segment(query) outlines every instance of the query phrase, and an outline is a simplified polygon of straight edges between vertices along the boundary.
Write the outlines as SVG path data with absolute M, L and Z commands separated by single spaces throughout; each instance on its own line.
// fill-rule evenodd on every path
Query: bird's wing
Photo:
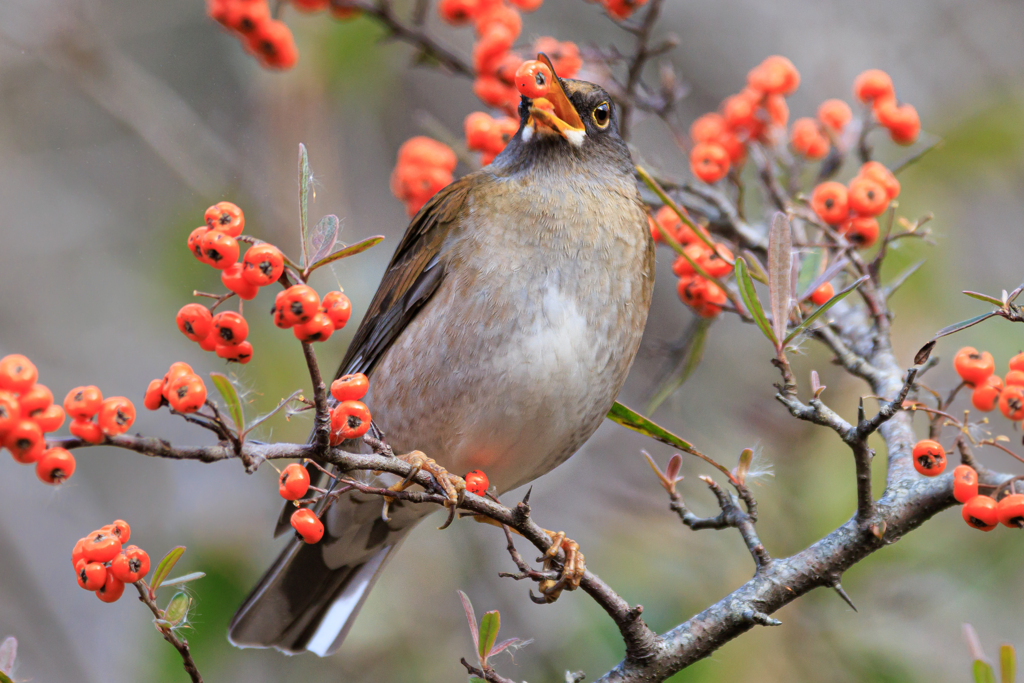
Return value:
M 479 174 L 470 174 L 452 183 L 433 196 L 413 218 L 394 254 L 368 310 L 359 327 L 338 370 L 336 377 L 355 372 L 369 374 L 393 342 L 436 291 L 444 277 L 445 265 L 441 251 L 444 241 L 457 222 L 470 191 L 480 179 Z

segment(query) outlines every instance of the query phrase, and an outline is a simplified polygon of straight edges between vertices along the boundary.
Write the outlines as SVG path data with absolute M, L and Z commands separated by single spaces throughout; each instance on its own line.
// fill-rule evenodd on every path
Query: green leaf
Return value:
M 0 683 L 13 683 L 12 679 L 5 673 L 1 671 L 0 672 Z M 482 682 L 485 683 L 487 682 Z
M 860 278 L 838 293 L 837 293 L 828 301 L 813 312 L 786 336 L 783 342 L 784 347 L 805 331 L 819 318 L 832 307 L 855 290 L 858 286 L 866 280 L 869 276 L 865 275 Z
M 679 362 L 670 374 L 661 383 L 646 407 L 646 413 L 651 414 L 669 397 L 683 385 L 701 361 L 708 331 L 714 319 L 702 318 L 696 318 L 687 331 Z
M 767 338 L 778 348 L 778 341 L 768 322 L 749 274 L 745 260 L 740 256 L 735 262 L 735 273 L 740 294 L 748 310 L 751 314 L 755 322 Z
M 1004 644 L 1000 646 L 999 654 L 1001 675 L 1001 683 L 1014 683 L 1015 679 L 1016 661 L 1015 650 L 1013 646 L 1008 644 Z
M 308 231 L 308 198 L 311 181 L 311 170 L 308 161 L 308 155 L 304 144 L 299 143 L 299 189 L 301 245 L 302 249 L 302 261 L 301 265 L 304 267 L 308 264 L 306 248 Z
M 166 581 L 161 584 L 162 587 L 167 587 L 180 585 L 204 578 L 206 575 L 202 572 L 193 572 L 188 574 Z
M 153 574 L 150 590 L 154 592 L 159 588 L 163 580 L 166 579 L 173 567 L 185 551 L 185 546 L 177 546 L 168 553 L 159 563 Z
M 996 312 L 989 312 L 984 314 L 959 322 L 943 328 L 934 334 L 932 341 L 968 328 L 996 315 Z
M 996 683 L 995 675 L 993 669 L 989 664 L 981 660 L 975 660 L 973 666 L 973 672 L 975 683 Z
M 801 261 L 799 270 L 797 292 L 804 293 L 809 287 L 809 286 L 823 270 L 823 249 L 814 248 L 810 250 L 807 254 Z
M 995 305 L 997 307 L 1002 308 L 1003 303 L 1000 299 L 981 293 L 965 290 L 962 293 L 972 298 Z
M 309 268 L 309 272 L 340 259 L 356 255 L 365 251 L 379 243 L 385 238 L 380 235 L 368 238 L 344 248 L 317 261 Z
M 652 421 L 620 403 L 616 401 L 607 416 L 611 420 L 627 428 L 661 442 L 687 451 L 693 448 L 692 444 L 661 427 Z
M 487 658 L 496 640 L 500 626 L 500 614 L 496 609 L 485 613 L 482 618 L 480 624 L 480 638 L 478 646 L 478 650 L 482 665 L 486 664 Z
M 235 424 L 236 430 L 240 433 L 245 430 L 244 419 L 244 415 L 240 399 L 234 386 L 227 376 L 220 373 L 209 373 L 213 383 L 223 399 L 230 415 Z
M 469 678 L 469 683 L 488 683 L 485 680 L 475 676 Z
M 339 231 L 340 221 L 336 215 L 331 214 L 323 217 L 314 228 L 310 236 L 310 247 L 313 254 L 310 258 L 311 263 L 316 263 L 321 259 L 329 255 L 333 249 L 337 241 Z
M 164 618 L 170 624 L 172 628 L 178 626 L 184 621 L 191 603 L 190 597 L 185 592 L 178 592 L 172 598 L 164 611 Z

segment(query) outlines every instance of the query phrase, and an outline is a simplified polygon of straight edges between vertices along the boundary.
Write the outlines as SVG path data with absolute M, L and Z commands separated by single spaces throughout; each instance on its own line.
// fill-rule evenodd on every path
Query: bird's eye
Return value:
M 599 128 L 605 128 L 609 125 L 610 119 L 610 106 L 608 102 L 604 101 L 597 106 L 593 111 L 592 116 L 595 123 Z

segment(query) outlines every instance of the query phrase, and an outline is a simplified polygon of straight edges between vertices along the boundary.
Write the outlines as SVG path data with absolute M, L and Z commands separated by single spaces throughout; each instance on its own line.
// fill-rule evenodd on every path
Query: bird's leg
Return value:
M 466 486 L 465 481 L 462 477 L 451 474 L 433 460 L 420 451 L 413 451 L 407 454 L 395 456 L 399 459 L 410 464 L 412 469 L 407 477 L 401 482 L 390 487 L 390 490 L 402 491 L 413 485 L 416 475 L 422 470 L 431 475 L 441 489 L 446 499 L 445 507 L 454 508 L 460 502 Z
M 578 543 L 566 537 L 563 531 L 555 532 L 544 530 L 553 540 L 552 544 L 545 553 L 543 559 L 544 570 L 554 569 L 555 558 L 561 549 L 565 555 L 565 560 L 562 566 L 561 573 L 557 580 L 545 580 L 540 582 L 538 587 L 543 596 L 536 601 L 547 603 L 553 603 L 560 595 L 563 590 L 577 590 L 586 570 L 584 554 L 580 552 Z

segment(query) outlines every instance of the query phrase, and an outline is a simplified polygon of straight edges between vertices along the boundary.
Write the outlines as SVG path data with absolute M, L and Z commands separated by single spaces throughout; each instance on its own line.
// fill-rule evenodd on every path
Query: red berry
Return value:
M 988 377 L 973 390 L 972 395 L 972 403 L 975 408 L 984 412 L 988 412 L 994 409 L 998 403 L 999 397 L 1003 387 L 1003 382 L 997 375 L 993 374 Z
M 232 22 L 230 27 L 242 35 L 248 35 L 271 19 L 271 11 L 267 1 L 235 2 L 235 9 L 231 16 Z M 238 209 L 229 202 L 223 202 L 207 209 L 208 223 L 210 223 L 211 210 L 222 204 L 226 204 Z M 218 223 L 217 216 L 214 213 L 211 227 L 215 227 Z M 241 226 L 237 229 L 241 233 Z
M 36 422 L 28 419 L 21 419 L 6 434 L 3 443 L 17 462 L 24 464 L 34 463 L 41 457 L 45 449 L 45 438 L 42 430 Z
M 253 349 L 251 342 L 246 341 L 239 344 L 230 346 L 219 344 L 214 348 L 217 356 L 230 362 L 236 362 L 242 364 L 246 364 L 252 359 Z
M 320 303 L 320 298 L 313 288 L 303 284 L 298 284 L 290 287 L 284 291 L 279 303 L 280 307 L 282 320 L 290 326 L 308 321 L 319 311 Z
M 144 407 L 149 410 L 154 411 L 159 409 L 163 404 L 165 400 L 163 396 L 163 381 L 160 379 L 155 379 L 150 382 L 147 388 L 144 398 Z
M 203 350 L 209 352 L 214 352 L 221 341 L 218 334 L 211 328 L 210 332 L 206 337 L 199 341 L 199 347 Z
M 792 94 L 798 88 L 800 81 L 800 74 L 790 60 L 780 55 L 774 55 L 765 59 L 762 63 L 750 70 L 747 77 L 748 85 L 753 89 L 770 94 L 787 95 Z
M 92 591 L 97 590 L 103 586 L 107 575 L 107 568 L 101 563 L 81 559 L 76 566 L 76 571 L 78 584 L 84 589 Z
M 88 419 L 84 420 L 76 418 L 71 421 L 69 428 L 71 434 L 84 441 L 91 444 L 100 444 L 105 440 L 105 436 L 99 425 L 95 422 Z
M 98 387 L 90 385 L 75 388 L 69 391 L 63 402 L 63 406 L 68 415 L 74 419 L 89 420 L 99 411 L 102 401 L 102 394 Z
M 265 243 L 252 246 L 244 255 L 242 276 L 249 284 L 260 287 L 266 286 L 278 281 L 284 269 L 284 261 L 282 253 L 275 246 Z
M 209 264 L 208 260 L 203 252 L 202 245 L 202 238 L 211 230 L 206 226 L 200 226 L 192 231 L 189 236 L 187 242 L 188 247 L 196 259 L 203 263 Z
M 298 340 L 305 343 L 322 342 L 327 340 L 331 336 L 334 331 L 334 327 L 329 317 L 324 312 L 317 312 L 314 316 L 304 323 L 297 324 L 292 328 L 293 334 Z
M 0 390 L 5 390 L 17 393 L 27 392 L 36 382 L 38 378 L 38 371 L 28 358 L 19 354 L 12 354 L 0 359 Z
M 128 542 L 131 536 L 131 529 L 129 525 L 126 521 L 118 519 L 113 522 L 110 526 L 113 534 L 121 541 L 122 545 Z
M 108 571 L 103 586 L 99 589 L 95 591 L 96 596 L 102 601 L 106 603 L 112 603 L 117 601 L 123 594 L 125 585 L 124 582 L 116 578 L 112 572 Z
M 464 479 L 466 483 L 466 490 L 478 496 L 484 496 L 489 487 L 489 481 L 487 476 L 482 470 L 473 470 L 465 475 Z
M 965 503 L 974 497 L 978 495 L 979 486 L 977 473 L 973 468 L 967 465 L 960 465 L 953 469 L 953 494 L 955 499 L 961 503 Z
M 331 393 L 335 400 L 342 402 L 352 400 L 359 401 L 368 393 L 368 379 L 366 375 L 362 373 L 354 373 L 345 375 L 340 378 L 333 381 L 330 388 Z
M 181 413 L 191 413 L 196 411 L 204 405 L 207 397 L 207 391 L 203 380 L 195 374 L 185 374 L 175 379 L 170 386 L 168 398 L 171 408 Z
M 175 380 L 184 375 L 190 375 L 194 374 L 192 367 L 188 364 L 183 362 L 176 362 L 171 364 L 168 371 L 165 375 L 162 382 L 163 386 L 163 395 L 166 400 L 170 401 L 170 386 Z
M 915 469 L 922 475 L 930 477 L 936 476 L 942 473 L 946 466 L 946 457 L 944 449 L 939 443 L 933 440 L 920 440 L 913 448 L 912 455 Z
M 41 429 L 45 433 L 58 431 L 65 421 L 65 411 L 59 406 L 54 404 L 48 407 L 31 418 Z M 0 429 L 0 435 L 4 431 Z
M 238 345 L 246 340 L 248 333 L 248 325 L 243 316 L 237 312 L 231 311 L 224 311 L 214 316 L 212 321 L 215 333 L 220 344 L 227 345 Z
M 919 116 L 915 108 L 909 104 L 896 105 L 895 100 L 890 99 L 877 104 L 874 110 L 875 115 L 881 125 L 889 129 L 891 139 L 898 144 L 905 145 L 913 143 L 919 135 L 921 126 Z
M 5 390 L 0 390 L 0 441 L 1 443 L 6 433 L 20 421 L 21 417 L 21 411 L 20 402 L 17 397 L 12 392 Z
M 286 24 L 277 20 L 270 20 L 259 27 L 248 36 L 248 47 L 258 55 L 263 65 L 269 68 L 282 69 L 292 68 L 298 61 L 298 52 L 292 32 Z
M 310 477 L 308 472 L 305 467 L 297 463 L 293 463 L 286 466 L 279 476 L 279 493 L 284 499 L 292 501 L 302 498 L 308 490 L 310 485 Z
M 817 118 L 822 124 L 837 133 L 842 131 L 852 118 L 852 111 L 848 104 L 841 100 L 837 99 L 830 99 L 821 103 L 818 108 L 817 113 Z
M 289 329 L 295 324 L 290 321 L 290 316 L 286 316 L 286 313 L 287 289 L 278 293 L 275 297 L 275 302 L 271 309 L 271 313 L 275 326 L 284 329 Z
M 815 213 L 826 223 L 832 225 L 837 225 L 846 220 L 849 214 L 849 194 L 847 188 L 839 182 L 827 181 L 816 186 L 812 194 L 811 206 Z
M 1024 388 L 1013 386 L 1007 386 L 1001 391 L 998 403 L 1000 410 L 1004 416 L 1013 421 L 1024 420 Z
M 135 408 L 131 401 L 124 397 L 113 397 L 105 400 L 102 405 L 96 421 L 106 436 L 115 436 L 125 433 L 132 425 L 136 416 Z
M 890 200 L 895 199 L 899 195 L 901 187 L 899 182 L 891 171 L 885 166 L 879 162 L 875 161 L 869 161 L 862 165 L 860 170 L 858 176 L 870 179 L 876 182 L 884 187 L 887 195 Z
M 480 0 L 441 0 L 438 5 L 438 13 L 444 21 L 452 25 L 462 25 L 468 23 L 476 15 L 480 5 Z
M 291 525 L 307 544 L 313 544 L 319 542 L 323 536 L 324 532 L 324 526 L 313 511 L 307 508 L 300 508 L 293 513 L 291 517 Z
M 692 150 L 690 156 L 691 170 L 695 176 L 704 182 L 709 184 L 717 182 L 727 175 L 730 165 L 729 155 L 722 146 L 716 143 L 698 143 Z
M 1011 358 L 1009 362 L 1009 370 L 1024 371 L 1024 352 L 1021 352 Z
M 1024 528 L 1024 494 L 1017 494 L 1013 494 L 1007 495 L 998 501 L 997 512 L 999 522 L 1008 527 L 1015 528 Z
M 884 187 L 870 178 L 862 177 L 852 179 L 848 187 L 848 197 L 849 207 L 852 212 L 862 216 L 877 216 L 884 212 L 889 202 L 889 197 Z
M 150 561 L 147 553 L 135 546 L 129 546 L 111 562 L 110 571 L 113 576 L 124 583 L 134 583 L 147 575 L 150 567 Z
M 529 60 L 522 63 L 518 68 L 515 74 L 515 85 L 518 91 L 524 96 L 531 99 L 546 97 L 553 79 L 551 69 L 543 62 L 536 60 Z
M 1010 386 L 1024 386 L 1024 371 L 1014 370 L 1010 370 L 1005 377 L 1005 385 Z
M 820 306 L 828 302 L 834 295 L 834 288 L 832 284 L 828 282 L 821 284 L 811 295 L 810 298 L 815 305 Z
M 953 361 L 955 370 L 964 382 L 973 385 L 981 383 L 994 372 L 994 359 L 988 351 L 979 353 L 974 347 L 963 347 L 956 354 Z
M 334 445 L 339 444 L 345 440 L 361 438 L 371 427 L 371 414 L 367 407 L 359 401 L 349 400 L 341 403 L 331 411 L 331 440 Z
M 349 299 L 343 292 L 335 290 L 328 293 L 324 296 L 321 305 L 321 309 L 329 318 L 335 330 L 339 330 L 343 328 L 351 317 L 351 303 Z
M 216 230 L 209 230 L 201 239 L 200 246 L 208 264 L 217 269 L 222 270 L 236 263 L 239 255 L 239 246 L 237 240 L 226 233 Z
M 37 383 L 26 391 L 21 393 L 19 399 L 22 415 L 24 418 L 30 418 L 41 412 L 50 406 L 53 402 L 53 396 L 51 391 L 44 385 Z
M 865 249 L 870 247 L 874 244 L 878 237 L 880 232 L 880 228 L 876 218 L 867 216 L 851 216 L 839 226 L 838 232 L 843 235 L 854 245 L 858 248 Z
M 257 295 L 259 291 L 259 287 L 252 284 L 243 277 L 243 264 L 239 263 L 235 263 L 230 266 L 221 272 L 221 280 L 223 285 L 230 291 L 238 295 L 240 299 L 248 301 L 254 299 Z
M 831 146 L 829 139 L 820 131 L 818 122 L 814 119 L 806 117 L 795 119 L 792 125 L 790 136 L 790 144 L 797 153 L 809 159 L 820 159 L 826 156 Z
M 574 78 L 582 65 L 582 60 L 578 46 L 570 41 L 560 41 L 550 36 L 542 36 L 535 41 L 532 50 L 533 54 L 543 53 L 548 56 L 556 73 L 562 78 Z
M 238 206 L 230 202 L 222 201 L 210 207 L 205 211 L 204 218 L 208 227 L 227 234 L 233 237 L 238 237 L 244 229 L 244 214 Z
M 989 531 L 995 528 L 999 521 L 996 501 L 985 495 L 976 495 L 965 503 L 962 509 L 962 517 L 968 525 L 983 531 Z
M 85 542 L 83 546 L 83 555 L 88 562 L 107 562 L 115 558 L 120 551 L 122 546 L 121 542 L 115 534 L 101 530 L 93 532 L 85 537 Z
M 77 567 L 79 562 L 84 559 L 84 550 L 83 550 L 86 539 L 84 538 L 80 538 L 73 547 L 72 556 L 72 565 Z
M 886 72 L 876 69 L 869 69 L 858 75 L 854 81 L 853 90 L 854 95 L 860 102 L 869 103 L 879 98 L 888 98 L 894 96 L 894 88 L 891 78 Z
M 74 473 L 76 464 L 73 455 L 64 448 L 53 448 L 43 452 L 36 464 L 36 475 L 43 482 L 49 484 L 60 484 L 71 477 Z

